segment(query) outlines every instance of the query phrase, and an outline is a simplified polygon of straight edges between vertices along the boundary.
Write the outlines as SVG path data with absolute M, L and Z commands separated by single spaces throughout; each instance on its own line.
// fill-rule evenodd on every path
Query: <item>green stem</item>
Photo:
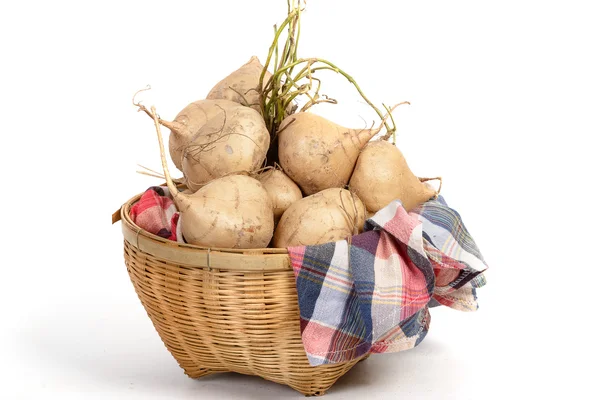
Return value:
M 329 61 L 319 58 L 298 58 L 298 51 L 300 34 L 301 6 L 299 0 L 288 0 L 288 16 L 279 27 L 274 26 L 275 36 L 270 48 L 259 82 L 261 93 L 261 107 L 267 128 L 271 134 L 272 144 L 276 140 L 277 130 L 279 125 L 287 115 L 290 104 L 299 96 L 305 95 L 308 99 L 301 111 L 305 111 L 313 105 L 325 102 L 335 103 L 335 99 L 320 98 L 321 81 L 312 75 L 317 71 L 324 70 L 330 70 L 345 77 L 355 88 L 364 101 L 374 110 L 382 121 L 379 129 L 385 127 L 387 131 L 386 137 L 393 135 L 395 143 L 396 123 L 390 115 L 393 109 L 383 105 L 384 110 L 389 114 L 387 116 L 368 99 L 354 78 L 336 65 Z M 283 32 L 287 26 L 287 36 L 281 52 L 279 52 L 279 42 Z M 264 78 L 271 65 L 274 72 L 267 82 L 264 82 Z M 294 70 L 300 65 L 301 69 L 294 75 Z M 300 84 L 306 78 L 308 82 Z M 271 161 L 277 161 L 275 156 Z M 317 81 L 316 86 L 313 81 Z
M 382 104 L 388 115 L 392 123 L 393 128 L 392 135 L 392 142 L 395 146 L 396 142 L 396 129 L 397 129 L 395 121 L 392 113 L 392 109 L 388 107 L 384 104 Z
M 275 46 L 274 54 L 275 52 L 274 59 L 274 64 L 277 65 L 278 61 L 278 41 Z M 275 36 L 276 34 L 277 36 L 277 25 L 274 25 Z
M 294 57 L 293 52 L 297 49 L 297 45 L 294 39 L 300 13 L 300 6 L 292 5 L 288 0 L 288 16 L 279 28 L 275 30 L 275 36 L 270 48 L 265 64 L 259 80 L 259 87 L 262 91 L 261 107 L 266 124 L 269 131 L 273 131 L 274 123 L 277 115 L 285 111 L 281 111 L 281 105 L 275 106 L 277 99 L 282 87 L 281 77 L 279 74 L 277 77 L 271 76 L 265 87 L 264 82 L 264 78 L 269 67 L 274 53 L 275 55 L 274 69 L 277 70 L 289 63 L 290 57 Z M 286 26 L 288 30 L 287 38 L 284 47 L 280 57 L 278 47 L 280 38 Z M 283 85 L 286 89 L 292 83 L 288 78 Z
M 318 70 L 329 69 L 331 68 L 327 66 L 323 67 L 316 67 L 308 69 L 311 65 L 312 64 L 308 63 L 307 64 L 293 79 L 295 87 L 298 88 L 297 82 L 304 78 L 308 76 L 313 72 Z M 319 83 L 318 89 L 314 91 L 316 92 L 314 93 L 319 93 L 320 85 Z M 282 96 L 286 96 L 287 92 L 282 92 Z M 317 78 L 313 78 L 314 81 Z M 288 92 L 290 88 L 289 87 Z
M 329 61 L 319 58 L 301 58 L 303 59 L 298 59 L 290 64 L 276 71 L 273 75 L 274 78 L 279 76 L 286 70 L 303 63 L 307 63 L 308 68 L 312 71 L 328 69 L 345 77 L 356 89 L 361 96 L 383 121 L 384 115 L 379 108 L 374 105 L 366 96 L 353 77 Z M 391 132 L 395 131 L 395 128 L 390 127 L 386 121 L 385 125 L 386 129 Z M 312 67 L 312 64 L 316 63 L 317 62 L 327 65 L 326 66 Z M 300 80 L 308 75 L 307 73 L 302 73 L 303 69 L 301 72 Z
M 299 45 L 300 31 L 301 26 L 300 22 L 301 18 L 301 13 L 299 9 L 298 14 L 296 26 L 297 26 L 297 31 L 295 40 L 295 44 L 293 54 L 292 60 L 294 61 L 297 59 L 298 43 Z
M 263 88 L 264 77 L 266 73 L 271 62 L 272 57 L 276 47 L 278 46 L 279 38 L 285 27 L 290 23 L 294 16 L 296 12 L 290 13 L 286 19 L 275 33 L 275 37 L 271 46 L 269 50 L 267 58 L 259 80 L 259 89 Z
M 295 19 L 289 24 L 288 38 L 285 45 L 284 51 L 281 59 L 279 65 L 276 64 L 274 65 L 276 70 L 283 68 L 289 61 L 295 61 L 296 57 L 295 52 L 297 49 L 298 38 L 297 37 L 297 29 L 299 26 L 300 14 L 299 10 L 296 10 L 298 13 Z M 286 78 L 286 82 L 283 84 L 283 88 L 288 88 L 290 83 Z M 290 76 L 292 71 L 292 70 L 289 71 Z M 277 79 L 281 80 L 280 78 Z

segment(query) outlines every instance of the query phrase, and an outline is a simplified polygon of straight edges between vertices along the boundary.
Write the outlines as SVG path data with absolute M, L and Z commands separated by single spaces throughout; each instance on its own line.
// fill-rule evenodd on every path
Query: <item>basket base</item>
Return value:
M 259 271 L 246 271 L 210 268 L 177 264 L 140 250 L 137 246 L 125 240 L 124 252 L 127 269 L 136 292 L 148 315 L 166 347 L 189 377 L 196 379 L 218 373 L 229 372 L 258 376 L 264 379 L 288 386 L 305 395 L 312 396 L 323 395 L 336 381 L 353 367 L 359 360 L 348 362 L 310 367 L 301 338 L 300 315 L 294 275 L 291 269 Z M 159 244 L 173 253 L 172 243 Z M 217 251 L 210 257 L 217 257 Z
M 242 370 L 216 370 L 205 368 L 184 369 L 184 373 L 189 377 L 193 379 L 197 379 L 215 374 L 232 372 L 252 376 L 259 376 L 266 380 L 286 385 L 307 397 L 322 396 L 330 389 L 337 380 L 351 369 L 355 365 L 359 362 L 363 361 L 369 356 L 366 356 L 358 360 L 352 362 L 335 365 L 331 365 L 320 367 L 308 367 L 316 369 L 313 374 L 301 373 L 293 374 L 282 379 L 275 379 L 270 375 L 262 376 L 254 371 L 253 372 Z
M 225 372 L 223 371 L 215 371 L 213 370 L 200 368 L 194 371 L 184 371 L 185 374 L 189 377 L 193 379 L 196 379 L 211 375 L 222 372 Z

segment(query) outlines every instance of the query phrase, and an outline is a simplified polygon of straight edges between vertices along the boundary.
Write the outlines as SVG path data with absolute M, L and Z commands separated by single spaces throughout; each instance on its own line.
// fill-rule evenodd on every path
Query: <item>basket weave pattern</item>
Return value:
M 300 336 L 299 313 L 294 276 L 286 252 L 280 249 L 241 251 L 230 250 L 212 251 L 195 246 L 177 244 L 140 230 L 129 218 L 129 208 L 140 196 L 136 196 L 121 208 L 121 219 L 123 224 L 125 264 L 137 294 L 161 339 L 188 376 L 196 378 L 215 373 L 230 372 L 259 376 L 271 381 L 285 384 L 306 395 L 322 394 L 358 361 L 314 367 L 309 366 Z

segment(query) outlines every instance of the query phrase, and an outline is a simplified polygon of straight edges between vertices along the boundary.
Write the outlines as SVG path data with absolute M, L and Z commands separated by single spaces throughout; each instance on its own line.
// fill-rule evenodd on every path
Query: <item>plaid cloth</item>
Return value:
M 141 228 L 151 233 L 170 240 L 184 242 L 179 221 L 179 213 L 166 187 L 154 186 L 146 190 L 138 202 L 133 205 L 130 211 L 130 215 L 134 223 Z
M 428 330 L 430 318 L 428 307 L 442 305 L 462 310 L 477 310 L 475 289 L 486 284 L 482 274 L 487 267 L 476 245 L 464 226 L 458 213 L 448 207 L 441 197 L 436 200 L 431 200 L 409 214 L 398 201 L 392 202 L 365 223 L 365 232 L 346 240 L 319 245 L 288 248 L 295 276 L 300 311 L 302 340 L 310 363 L 312 366 L 349 361 L 370 353 L 394 352 L 413 348 L 422 341 Z
M 481 273 L 486 270 L 487 266 L 480 252 L 471 236 L 466 229 L 458 212 L 448 207 L 444 199 L 440 195 L 437 201 L 429 201 L 410 213 L 422 222 L 423 246 L 432 265 L 436 279 L 434 294 L 429 306 L 443 305 L 463 311 L 474 311 L 478 309 L 476 289 L 485 285 L 485 276 Z

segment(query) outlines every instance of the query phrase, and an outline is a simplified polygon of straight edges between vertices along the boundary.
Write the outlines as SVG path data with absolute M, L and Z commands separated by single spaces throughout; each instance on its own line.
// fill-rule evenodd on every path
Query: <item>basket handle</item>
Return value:
M 121 220 L 121 208 L 120 208 L 112 214 L 112 224 L 114 224 L 119 221 Z

